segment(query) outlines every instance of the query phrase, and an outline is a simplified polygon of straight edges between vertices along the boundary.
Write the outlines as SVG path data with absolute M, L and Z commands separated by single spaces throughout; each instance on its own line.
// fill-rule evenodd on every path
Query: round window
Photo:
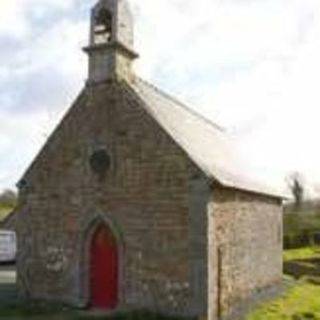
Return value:
M 111 163 L 111 159 L 106 150 L 102 149 L 100 150 L 94 151 L 90 158 L 90 165 L 92 170 L 97 174 L 101 175 L 105 174 L 110 167 Z

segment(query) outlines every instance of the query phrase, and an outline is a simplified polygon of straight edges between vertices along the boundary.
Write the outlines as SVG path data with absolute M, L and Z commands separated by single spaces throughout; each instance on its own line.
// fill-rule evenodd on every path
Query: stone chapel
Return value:
M 86 84 L 65 116 L 19 182 L 19 201 L 16 211 L 17 216 L 16 229 L 18 237 L 18 284 L 20 295 L 26 298 L 60 302 L 79 308 L 97 308 L 112 312 L 144 309 L 159 313 L 206 318 L 211 320 L 226 319 L 237 319 L 256 302 L 277 292 L 281 285 L 282 275 L 282 195 L 253 181 L 242 165 L 224 130 L 199 115 L 177 100 L 134 74 L 132 64 L 139 56 L 134 50 L 133 19 L 126 0 L 100 0 L 92 10 L 89 46 L 84 49 L 89 59 L 89 74 Z

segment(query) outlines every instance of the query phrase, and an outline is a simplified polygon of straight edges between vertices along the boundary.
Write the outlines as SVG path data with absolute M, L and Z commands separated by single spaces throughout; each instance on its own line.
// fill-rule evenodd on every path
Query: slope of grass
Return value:
M 320 267 L 319 263 L 320 253 L 320 247 L 307 247 L 306 248 L 287 250 L 284 253 L 284 261 L 285 271 L 296 278 L 301 280 L 295 282 L 291 276 L 285 276 L 291 283 L 286 293 L 277 299 L 263 305 L 252 313 L 246 320 L 320 320 L 320 277 L 312 274 L 315 273 L 320 273 Z M 292 271 L 292 273 L 287 271 Z
M 306 319 L 320 320 L 320 286 L 305 282 L 300 282 L 292 288 L 282 297 L 262 306 L 247 317 L 247 320 L 308 320 Z

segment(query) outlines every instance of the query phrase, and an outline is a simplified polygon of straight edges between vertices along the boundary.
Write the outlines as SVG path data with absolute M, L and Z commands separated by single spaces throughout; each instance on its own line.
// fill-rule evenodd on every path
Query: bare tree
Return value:
M 305 191 L 305 183 L 302 174 L 298 172 L 294 172 L 287 176 L 287 183 L 290 190 L 294 198 L 294 202 L 295 206 L 296 209 L 300 209 L 304 199 Z

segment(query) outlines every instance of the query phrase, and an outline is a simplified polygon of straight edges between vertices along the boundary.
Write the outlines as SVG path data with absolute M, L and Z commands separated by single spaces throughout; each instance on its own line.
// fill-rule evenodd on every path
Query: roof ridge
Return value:
M 156 86 L 145 80 L 139 77 L 136 79 L 145 84 L 159 93 L 168 99 L 177 104 L 193 115 L 199 118 L 204 121 L 208 124 L 212 126 L 216 129 L 224 133 L 227 133 L 227 130 L 221 126 L 209 119 L 202 115 L 198 112 L 189 107 L 188 105 L 182 102 L 177 98 L 167 93 Z
M 242 154 L 238 154 L 234 147 L 234 138 L 209 120 L 198 114 L 185 105 L 148 82 L 142 79 L 137 77 L 135 82 L 129 83 L 129 88 L 135 92 L 142 101 L 147 111 L 185 152 L 188 156 L 203 172 L 208 177 L 216 180 L 222 185 L 226 187 L 269 196 L 279 198 L 283 198 L 282 194 L 276 190 L 262 183 L 258 177 L 255 179 L 253 175 L 246 173 L 247 168 L 242 161 Z

